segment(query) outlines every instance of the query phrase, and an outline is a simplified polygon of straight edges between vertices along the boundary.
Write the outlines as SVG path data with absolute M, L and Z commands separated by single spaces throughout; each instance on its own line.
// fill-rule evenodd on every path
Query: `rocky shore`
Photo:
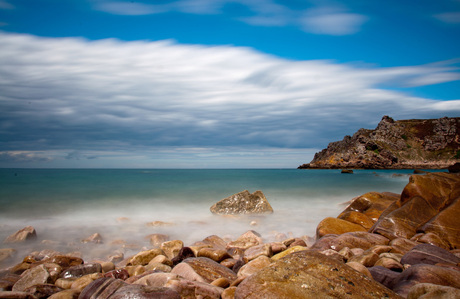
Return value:
M 318 224 L 316 240 L 312 241 L 304 237 L 292 237 L 280 236 L 276 242 L 265 242 L 256 231 L 248 231 L 232 241 L 213 235 L 192 244 L 185 244 L 180 240 L 171 240 L 165 235 L 150 235 L 151 247 L 127 258 L 120 252 L 116 252 L 105 260 L 83 260 L 78 253 L 64 253 L 48 250 L 30 253 L 18 265 L 0 270 L 0 298 L 230 298 L 460 298 L 460 223 L 457 219 L 460 211 L 460 173 L 429 173 L 412 175 L 402 194 L 370 192 L 354 199 L 337 218 L 326 218 Z M 33 227 L 27 227 L 5 239 L 4 246 L 18 242 L 33 242 L 38 237 Z M 0 252 L 0 261 L 11 259 L 14 254 L 13 248 L 2 248 Z M 97 244 L 101 237 L 96 234 L 84 241 Z

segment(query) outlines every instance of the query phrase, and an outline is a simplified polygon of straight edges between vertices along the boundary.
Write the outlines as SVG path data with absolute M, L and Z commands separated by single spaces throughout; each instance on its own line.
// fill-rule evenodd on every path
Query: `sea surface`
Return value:
M 0 169 L 0 243 L 9 235 L 28 225 L 32 225 L 37 231 L 37 241 L 21 244 L 0 244 L 0 248 L 16 248 L 18 259 L 35 250 L 52 249 L 64 252 L 80 251 L 85 259 L 102 259 L 119 249 L 128 254 L 150 247 L 147 235 L 158 233 L 169 235 L 171 240 L 178 239 L 189 245 L 213 234 L 223 237 L 234 239 L 248 230 L 255 230 L 267 241 L 275 240 L 278 234 L 284 234 L 288 237 L 314 236 L 317 224 L 327 216 L 335 217 L 346 207 L 345 203 L 360 195 L 371 191 L 400 193 L 407 183 L 412 170 L 355 170 L 353 174 L 341 174 L 339 170 L 255 169 L 198 169 L 194 170 L 148 169 Z M 215 202 L 244 190 L 262 190 L 274 210 L 274 214 L 254 216 L 220 216 L 212 214 L 209 209 Z M 103 237 L 103 244 L 82 244 L 81 240 L 97 232 Z M 155 221 L 165 222 L 164 226 L 150 226 L 146 224 Z

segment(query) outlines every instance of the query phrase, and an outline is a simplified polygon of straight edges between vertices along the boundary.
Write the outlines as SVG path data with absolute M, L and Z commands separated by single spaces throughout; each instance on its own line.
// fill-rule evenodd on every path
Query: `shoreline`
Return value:
M 427 281 L 443 291 L 458 294 L 460 287 L 453 278 L 460 278 L 460 250 L 456 240 L 433 227 L 423 227 L 425 233 L 416 235 L 416 229 L 397 230 L 389 224 L 404 220 L 396 217 L 396 211 L 405 207 L 404 203 L 417 196 L 428 196 L 427 193 L 417 194 L 427 186 L 439 188 L 439 194 L 451 194 L 460 196 L 460 174 L 441 173 L 413 175 L 401 194 L 401 199 L 397 194 L 370 192 L 352 200 L 349 206 L 336 218 L 327 217 L 317 225 L 317 240 L 307 239 L 301 236 L 281 236 L 273 242 L 265 242 L 257 232 L 257 226 L 235 239 L 227 239 L 213 234 L 188 246 L 182 240 L 167 240 L 160 234 L 150 236 L 150 247 L 142 249 L 132 256 L 124 256 L 121 252 L 115 253 L 108 259 L 83 261 L 76 253 L 61 253 L 45 250 L 29 254 L 23 262 L 11 268 L 0 270 L 0 283 L 4 291 L 0 293 L 0 298 L 5 298 L 15 292 L 27 299 L 37 297 L 37 285 L 44 285 L 51 298 L 74 298 L 79 295 L 85 298 L 110 287 L 121 296 L 127 292 L 133 292 L 145 299 L 156 291 L 168 298 L 194 298 L 206 294 L 211 298 L 262 298 L 271 295 L 292 296 L 296 291 L 310 297 L 316 288 L 323 290 L 315 279 L 315 275 L 327 275 L 334 288 L 323 291 L 334 295 L 346 297 L 351 293 L 355 296 L 364 290 L 375 297 L 385 294 L 391 298 L 400 298 L 420 290 L 420 285 L 426 288 L 427 278 L 424 271 L 436 271 L 443 281 Z M 448 219 L 452 209 L 457 210 L 458 205 L 448 201 L 440 210 L 430 216 L 434 219 Z M 434 263 L 426 265 L 416 258 L 425 253 L 429 256 L 441 256 L 444 264 Z M 301 264 L 308 261 L 310 266 L 318 260 L 325 269 L 311 272 Z M 85 244 L 96 250 L 101 236 L 94 235 L 87 239 Z M 281 283 L 277 273 L 285 275 L 297 275 Z M 261 284 L 273 281 L 273 286 L 260 289 Z M 345 276 L 348 283 L 344 285 L 335 281 Z M 313 290 L 305 286 L 307 281 L 316 284 Z M 42 277 L 42 282 L 32 281 L 32 277 Z M 294 268 L 287 265 L 291 262 L 297 261 Z M 70 258 L 76 265 L 65 264 Z M 340 275 L 336 276 L 333 269 L 338 269 Z M 458 235 L 458 226 L 453 233 Z M 66 294 L 73 297 L 58 297 Z M 287 293 L 276 293 L 284 289 Z M 406 213 L 404 217 L 412 217 Z

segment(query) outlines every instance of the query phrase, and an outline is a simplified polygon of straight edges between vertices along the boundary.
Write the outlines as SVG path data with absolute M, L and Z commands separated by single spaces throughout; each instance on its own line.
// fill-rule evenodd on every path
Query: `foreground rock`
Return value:
M 351 268 L 333 259 L 314 251 L 301 251 L 292 254 L 261 270 L 243 281 L 238 287 L 235 293 L 235 298 L 400 298 L 397 294 L 382 285 L 363 275 Z
M 235 194 L 216 203 L 210 208 L 211 212 L 217 214 L 248 214 L 269 213 L 273 213 L 273 209 L 265 197 L 262 191 L 256 191 L 252 194 L 247 190 L 246 190 L 239 193 Z
M 384 116 L 375 130 L 360 129 L 352 136 L 345 136 L 343 140 L 330 143 L 327 148 L 315 154 L 314 159 L 308 164 L 303 164 L 298 168 L 355 168 L 386 169 L 390 168 L 399 169 L 437 169 L 446 168 L 458 162 L 460 150 L 460 117 L 450 118 L 411 120 L 403 120 L 395 121 L 388 116 Z

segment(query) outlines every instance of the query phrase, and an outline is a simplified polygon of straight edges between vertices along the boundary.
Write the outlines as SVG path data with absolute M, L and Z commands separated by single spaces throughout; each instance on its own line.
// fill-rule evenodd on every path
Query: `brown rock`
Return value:
M 200 249 L 197 256 L 200 257 L 206 257 L 211 259 L 217 262 L 220 262 L 224 260 L 224 259 L 231 258 L 231 257 L 226 250 L 221 249 L 207 248 L 203 248 L 201 249 Z
M 12 248 L 4 248 L 0 249 L 0 264 L 4 261 L 12 257 L 16 252 L 16 250 Z
M 413 248 L 419 244 L 419 243 L 416 242 L 408 239 L 402 238 L 398 238 L 391 240 L 390 244 L 389 244 L 392 248 L 391 252 L 404 254 L 409 251 Z
M 88 243 L 99 244 L 103 243 L 103 239 L 101 235 L 99 233 L 95 233 L 85 239 L 81 240 L 82 243 Z
M 460 272 L 452 269 L 437 266 L 433 265 L 422 264 L 418 264 L 412 266 L 405 270 L 395 279 L 393 284 L 392 289 L 399 294 L 407 298 L 410 288 L 419 283 L 430 283 L 438 285 L 451 286 L 451 287 L 460 288 Z
M 134 281 L 133 284 L 144 285 L 158 287 L 163 287 L 171 280 L 177 280 L 181 277 L 176 274 L 170 273 L 150 273 Z
M 374 221 L 372 221 L 372 219 L 365 215 L 365 214 L 354 211 L 348 211 L 341 214 L 337 218 L 356 224 L 361 226 L 367 230 L 368 230 L 374 225 Z
M 215 280 L 222 277 L 232 281 L 237 278 L 236 274 L 231 270 L 208 258 L 202 257 L 198 257 L 196 258 L 189 258 L 185 260 L 181 263 L 174 267 L 171 273 L 180 275 L 186 279 L 210 283 Z
M 80 292 L 79 290 L 74 290 L 70 289 L 68 290 L 64 290 L 54 294 L 49 297 L 49 299 L 78 299 Z
M 100 273 L 102 272 L 102 268 L 101 264 L 97 263 L 88 263 L 90 264 L 85 264 L 74 266 L 71 267 L 61 273 L 60 277 L 65 279 L 70 278 L 78 278 L 89 274 L 96 273 Z
M 227 214 L 243 214 L 266 213 L 273 213 L 273 209 L 265 197 L 262 191 L 256 191 L 252 194 L 247 190 L 243 191 L 233 195 L 218 202 L 213 205 L 210 209 L 212 213 L 224 215 Z
M 20 279 L 16 282 L 12 288 L 12 290 L 18 292 L 22 292 L 29 287 L 40 284 L 45 284 L 49 281 L 50 277 L 50 275 L 44 265 L 40 265 L 38 266 L 30 269 L 24 272 Z
M 0 298 L 3 299 L 36 299 L 38 298 L 31 294 L 26 292 L 10 291 L 0 291 Z
M 4 275 L 0 275 L 0 290 L 10 291 L 15 283 L 21 278 L 21 276 L 16 274 L 8 273 Z
M 167 241 L 169 241 L 169 236 L 164 234 L 152 234 L 146 237 L 146 239 L 148 239 L 150 243 L 153 248 L 160 248 L 161 244 Z
M 364 275 L 365 275 L 370 278 L 372 278 L 372 276 L 370 272 L 367 267 L 366 268 L 363 264 L 356 262 L 347 262 L 346 265 L 350 267 Z
M 190 257 L 195 257 L 195 255 L 193 251 L 190 247 L 182 247 L 179 251 L 179 253 L 172 259 L 171 260 L 173 263 L 173 265 L 176 265 L 186 259 Z
M 234 299 L 236 288 L 237 290 L 237 288 L 233 286 L 224 290 L 221 295 L 221 299 Z
M 371 251 L 367 251 L 362 255 L 358 256 L 354 256 L 348 261 L 353 262 L 357 262 L 362 264 L 367 267 L 372 267 L 379 259 L 379 255 Z
M 271 259 L 265 256 L 261 256 L 244 265 L 240 268 L 237 274 L 238 277 L 247 277 L 270 265 L 272 261 L 271 260 Z
M 345 219 L 344 215 L 350 212 L 357 212 L 366 216 L 374 223 L 380 217 L 381 213 L 397 200 L 399 199 L 399 195 L 397 194 L 385 192 L 383 193 L 373 192 L 369 192 L 354 199 L 351 203 L 337 218 Z
M 209 245 L 213 248 L 216 249 L 220 249 L 225 250 L 226 248 L 227 242 L 218 236 L 214 235 L 213 235 L 206 237 L 203 241 L 204 243 Z
M 394 210 L 387 214 L 382 216 L 371 230 L 392 239 L 399 237 L 410 238 L 415 235 L 416 231 L 429 221 L 433 220 L 435 224 L 422 228 L 427 232 L 432 232 L 437 233 L 442 227 L 435 228 L 436 224 L 450 223 L 451 216 L 454 211 L 458 210 L 457 203 L 452 206 L 452 211 L 447 211 L 441 222 L 438 221 L 439 217 L 436 217 L 441 210 L 451 206 L 455 200 L 460 197 L 460 175 L 444 173 L 431 173 L 423 175 L 412 175 L 408 183 L 401 194 L 401 198 L 393 206 Z M 458 236 L 458 223 L 451 232 L 448 230 L 447 235 L 457 232 Z M 456 240 L 449 240 L 455 246 Z
M 159 255 L 160 255 L 164 254 L 162 250 L 157 248 L 158 249 L 153 249 L 139 252 L 131 258 L 129 260 L 127 264 L 128 265 L 134 266 L 141 265 L 146 265 L 154 258 Z
M 257 245 L 249 248 L 245 250 L 243 257 L 245 260 L 250 261 L 260 256 L 264 256 L 271 257 L 273 254 L 270 244 L 260 244 L 262 245 Z
M 460 258 L 446 250 L 436 246 L 428 244 L 421 244 L 416 246 L 402 257 L 401 262 L 403 264 L 408 264 L 412 265 L 419 264 L 429 264 L 434 265 L 438 263 L 447 263 L 455 265 L 460 263 Z
M 341 219 L 331 217 L 327 217 L 320 222 L 317 227 L 316 231 L 316 235 L 317 239 L 318 239 L 328 234 L 341 234 L 349 232 L 362 231 L 368 231 L 363 226 Z
M 33 295 L 38 298 L 47 298 L 54 294 L 64 290 L 52 284 L 38 284 L 40 285 L 36 285 L 26 288 L 24 291 Z
M 387 257 L 381 257 L 375 262 L 374 266 L 381 266 L 396 272 L 401 272 L 405 269 L 404 268 L 401 263 L 397 261 L 394 259 Z
M 301 251 L 290 255 L 265 268 L 245 279 L 238 287 L 235 294 L 235 298 L 353 298 L 400 298 L 395 293 L 369 278 L 345 265 L 314 251 Z
M 127 270 L 122 268 L 120 269 L 116 269 L 108 272 L 104 274 L 104 277 L 107 277 L 117 279 L 125 280 L 129 278 L 129 274 Z
M 338 236 L 336 235 L 327 235 L 318 240 L 311 248 L 312 249 L 322 251 L 328 249 L 333 249 L 339 251 L 345 247 L 354 248 L 361 248 L 365 250 L 370 248 L 376 245 L 386 245 L 390 242 L 388 239 L 380 235 L 366 232 L 349 232 Z
M 173 258 L 179 254 L 180 250 L 184 247 L 184 243 L 180 240 L 171 240 L 173 241 L 169 241 L 162 243 L 160 247 L 161 249 L 168 258 L 172 260 Z
M 167 283 L 166 287 L 175 291 L 180 295 L 180 298 L 201 298 L 216 299 L 220 299 L 222 293 L 224 289 L 213 285 L 196 281 L 192 281 L 185 279 L 178 280 L 172 280 Z
M 415 299 L 419 298 L 428 299 L 451 299 L 460 298 L 460 289 L 454 288 L 455 287 L 442 286 L 429 283 L 419 283 L 410 288 L 407 299 Z
M 440 238 L 439 236 L 433 233 L 429 232 L 430 233 L 419 233 L 415 235 L 410 239 L 417 242 L 429 244 L 437 246 L 447 250 L 451 249 L 449 243 Z
M 251 230 L 247 232 L 240 236 L 237 240 L 233 241 L 227 243 L 227 249 L 236 248 L 238 248 L 244 250 L 254 246 L 263 244 L 263 242 L 261 236 L 256 232 Z
M 32 226 L 28 226 L 7 237 L 3 242 L 4 243 L 18 243 L 30 240 L 34 240 L 38 237 L 35 230 Z
M 50 263 L 54 263 L 59 265 L 63 268 L 66 268 L 83 264 L 83 260 L 79 257 L 71 256 L 59 255 L 55 255 L 44 260 L 44 262 Z
M 378 282 L 387 287 L 390 288 L 393 286 L 393 282 L 399 278 L 400 272 L 393 271 L 389 269 L 382 266 L 375 266 L 373 267 L 368 268 L 368 269 L 371 274 L 373 279 Z
M 276 261 L 290 254 L 295 252 L 307 250 L 308 249 L 307 247 L 299 246 L 293 246 L 295 247 L 291 247 L 286 250 L 275 255 L 270 258 L 274 261 Z

